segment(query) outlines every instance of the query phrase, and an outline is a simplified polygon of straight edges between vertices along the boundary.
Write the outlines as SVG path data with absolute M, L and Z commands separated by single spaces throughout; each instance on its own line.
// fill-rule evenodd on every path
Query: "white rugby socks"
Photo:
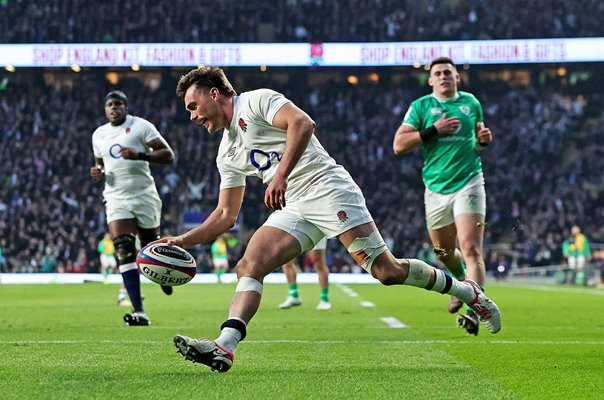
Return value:
M 423 261 L 416 259 L 408 259 L 409 263 L 409 275 L 403 284 L 423 288 L 432 291 L 434 291 L 455 296 L 461 300 L 466 304 L 474 300 L 475 295 L 474 290 L 468 283 L 461 282 L 450 276 L 445 272 L 429 265 Z M 429 288 L 429 283 L 434 273 L 436 278 L 433 285 Z
M 223 324 L 220 336 L 214 341 L 216 344 L 229 352 L 234 353 L 237 346 L 240 341 L 245 337 L 245 333 L 241 332 L 246 330 L 246 325 L 244 320 L 240 318 L 230 318 Z M 239 325 L 239 329 L 231 326 Z

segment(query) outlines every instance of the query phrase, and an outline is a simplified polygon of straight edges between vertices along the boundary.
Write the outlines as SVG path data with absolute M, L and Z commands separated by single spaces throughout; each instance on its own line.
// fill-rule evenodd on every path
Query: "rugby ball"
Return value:
M 165 243 L 151 243 L 140 250 L 137 256 L 136 263 L 141 273 L 150 280 L 161 285 L 168 286 L 177 286 L 185 284 L 192 280 L 196 273 L 196 262 L 192 255 L 181 247 L 175 246 L 171 246 Z

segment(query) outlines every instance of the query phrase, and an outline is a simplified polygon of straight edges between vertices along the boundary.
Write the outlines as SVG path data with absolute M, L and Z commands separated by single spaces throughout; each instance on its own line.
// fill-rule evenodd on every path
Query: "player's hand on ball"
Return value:
M 175 237 L 165 237 L 152 242 L 149 244 L 160 243 L 165 243 L 171 246 L 177 246 L 185 248 L 184 247 L 184 240 L 179 236 Z
M 186 283 L 192 280 L 196 273 L 196 262 L 193 256 L 184 249 L 176 246 L 171 246 L 164 243 L 159 243 L 155 242 L 149 244 L 141 249 L 137 255 L 136 264 L 143 275 L 150 280 L 163 286 L 178 286 Z

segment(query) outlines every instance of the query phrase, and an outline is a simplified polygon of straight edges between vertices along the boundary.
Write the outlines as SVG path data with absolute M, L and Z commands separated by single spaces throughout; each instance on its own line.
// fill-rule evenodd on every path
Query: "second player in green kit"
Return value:
M 479 151 L 492 143 L 492 133 L 484 124 L 482 106 L 476 97 L 469 92 L 457 91 L 460 78 L 453 60 L 441 56 L 431 62 L 429 83 L 432 88 L 432 93 L 413 101 L 395 135 L 393 146 L 394 154 L 402 154 L 421 147 L 424 158 L 422 176 L 425 186 L 424 198 L 427 228 L 436 253 L 439 259 L 457 279 L 471 278 L 483 286 L 486 278 L 483 247 L 486 207 L 485 187 Z M 458 324 L 472 334 L 478 334 L 478 319 L 469 309 L 467 314 L 458 316 Z M 449 303 L 449 312 L 456 313 L 462 306 L 462 302 L 453 296 Z

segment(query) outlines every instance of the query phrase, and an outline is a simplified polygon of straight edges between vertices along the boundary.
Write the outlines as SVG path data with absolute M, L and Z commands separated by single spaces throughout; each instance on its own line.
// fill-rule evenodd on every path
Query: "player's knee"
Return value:
M 387 270 L 374 268 L 372 271 L 373 276 L 380 281 L 380 283 L 386 286 L 396 285 L 396 280 L 394 276 L 391 272 Z
M 482 253 L 480 248 L 477 244 L 471 243 L 469 244 L 462 244 L 462 249 L 464 256 L 464 258 L 477 260 L 481 258 L 482 258 Z
M 355 261 L 368 272 L 371 273 L 373 264 L 378 257 L 389 249 L 386 245 L 379 232 L 376 230 L 367 237 L 357 238 L 351 243 L 347 249 Z
M 236 265 L 236 270 L 238 278 L 245 277 L 253 277 L 259 280 L 262 280 L 266 274 L 262 272 L 259 264 L 244 257 L 238 261 Z
M 293 260 L 282 265 L 282 268 L 284 272 L 287 271 L 294 271 L 294 273 L 297 269 L 297 266 L 295 261 Z
M 118 265 L 122 265 L 136 262 L 136 243 L 134 235 L 130 234 L 124 234 L 118 236 L 113 239 L 117 261 Z

